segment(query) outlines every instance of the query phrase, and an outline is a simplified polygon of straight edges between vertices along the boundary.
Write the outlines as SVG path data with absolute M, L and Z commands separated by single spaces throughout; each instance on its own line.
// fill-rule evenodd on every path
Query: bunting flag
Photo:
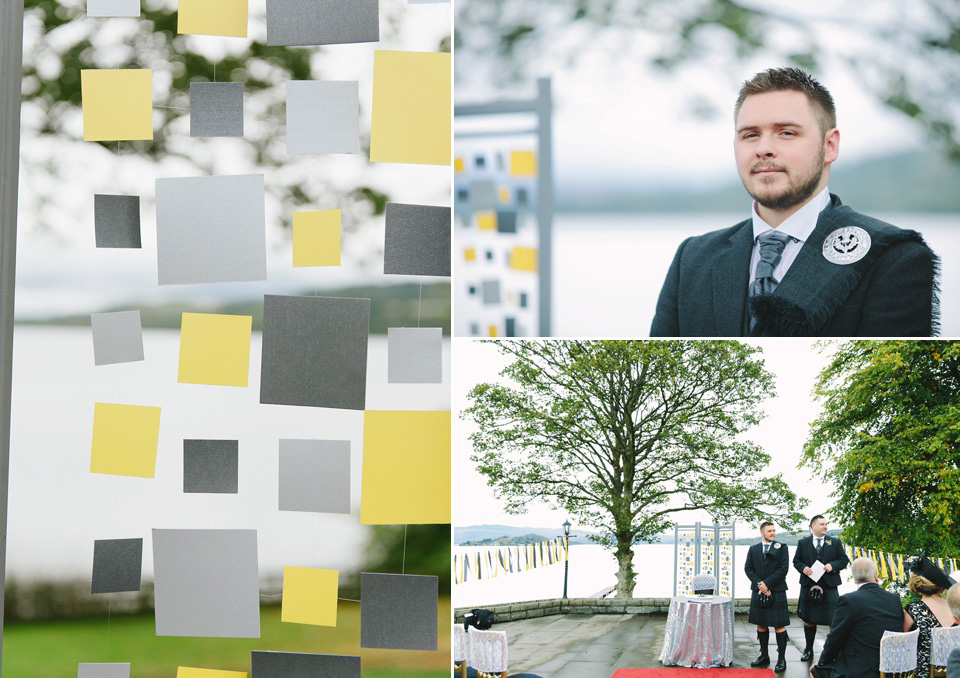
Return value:
M 879 578 L 890 581 L 891 580 L 905 581 L 909 579 L 909 572 L 905 562 L 911 557 L 910 555 L 896 554 L 854 546 L 843 545 L 848 557 L 851 561 L 857 558 L 866 557 L 870 559 L 877 565 Z M 930 558 L 928 559 L 948 574 L 957 572 L 960 562 L 960 558 Z
M 552 539 L 530 544 L 500 547 L 466 554 L 453 554 L 454 581 L 456 584 L 493 578 L 565 562 L 568 556 L 568 550 L 565 546 L 563 536 Z

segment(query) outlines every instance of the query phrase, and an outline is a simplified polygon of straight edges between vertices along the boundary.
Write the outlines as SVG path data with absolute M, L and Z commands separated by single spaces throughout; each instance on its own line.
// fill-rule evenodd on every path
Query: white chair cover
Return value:
M 467 634 L 464 629 L 463 624 L 454 624 L 453 631 L 453 659 L 456 664 L 467 659 Z
M 715 591 L 716 587 L 716 580 L 713 575 L 706 573 L 699 573 L 693 577 L 693 590 L 696 591 L 708 590 Z
M 483 631 L 472 628 L 467 635 L 470 641 L 470 665 L 478 671 L 489 673 L 499 673 L 507 671 L 508 654 L 507 637 L 505 632 L 499 631 Z
M 936 628 L 932 629 L 931 642 L 931 666 L 946 667 L 949 655 L 955 648 L 960 647 L 960 626 L 946 628 Z
M 919 629 L 907 633 L 888 631 L 884 632 L 880 645 L 880 672 L 888 674 L 909 672 L 917 669 L 917 652 Z

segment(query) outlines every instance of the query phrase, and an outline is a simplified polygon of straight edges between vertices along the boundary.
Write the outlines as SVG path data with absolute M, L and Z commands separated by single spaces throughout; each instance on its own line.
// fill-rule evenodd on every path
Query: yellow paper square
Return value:
M 477 212 L 476 214 L 477 226 L 478 230 L 490 230 L 497 231 L 497 223 L 496 214 L 493 212 Z
M 81 89 L 84 141 L 148 140 L 153 139 L 152 71 L 147 69 L 83 69 L 81 73 Z
M 336 626 L 337 618 L 338 570 L 285 566 L 283 578 L 281 621 L 285 622 L 326 626 Z
M 451 62 L 449 53 L 432 53 L 377 50 L 374 55 L 373 108 L 372 114 L 370 160 L 374 162 L 385 162 L 451 165 Z
M 247 37 L 248 11 L 248 0 L 178 0 L 178 26 L 177 30 L 179 34 L 194 34 L 236 37 Z
M 497 329 L 495 325 L 490 325 L 488 329 L 489 338 L 490 337 L 496 337 L 497 335 Z
M 184 667 L 178 667 L 177 678 L 247 678 L 247 673 L 245 672 L 218 670 Z
M 510 267 L 515 270 L 537 272 L 537 249 L 527 247 L 515 246 L 511 252 L 510 261 Z
M 465 170 L 465 165 L 463 157 L 458 156 L 454 158 L 454 171 L 457 173 L 463 173 Z
M 250 345 L 252 325 L 252 316 L 187 313 L 182 313 L 178 383 L 188 383 L 246 387 L 248 383 Z
M 510 151 L 510 175 L 517 177 L 529 177 L 536 176 L 537 170 L 537 163 L 535 151 Z
M 499 190 L 499 195 L 501 203 L 506 204 L 510 203 L 510 193 L 508 187 L 501 187 Z
M 337 209 L 303 212 L 295 212 L 293 216 L 293 267 L 328 266 L 339 266 L 341 262 L 341 211 Z
M 94 417 L 90 472 L 95 473 L 154 478 L 161 407 L 101 403 L 97 402 L 94 407 Z
M 466 262 L 467 261 L 476 261 L 476 252 L 475 248 L 466 248 L 464 252 Z
M 361 524 L 404 524 L 449 523 L 451 518 L 451 484 L 450 440 L 451 418 L 449 411 L 365 411 L 364 416 L 364 433 L 362 469 Z

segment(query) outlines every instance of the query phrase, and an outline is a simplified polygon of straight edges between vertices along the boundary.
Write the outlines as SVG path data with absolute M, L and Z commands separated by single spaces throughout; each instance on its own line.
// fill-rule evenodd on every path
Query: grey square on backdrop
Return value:
M 442 328 L 388 328 L 388 383 L 442 383 Z
M 438 643 L 438 578 L 434 576 L 369 573 L 361 572 L 361 647 L 368 648 L 421 650 L 436 651 Z M 400 619 L 397 615 L 398 610 L 404 611 Z
M 503 233 L 517 233 L 517 212 L 510 210 L 499 210 L 496 212 L 498 232 Z
M 500 284 L 499 280 L 483 280 L 481 283 L 481 296 L 483 305 L 495 305 L 501 303 L 501 297 Z
M 96 366 L 100 365 L 140 361 L 144 360 L 141 319 L 139 310 L 91 314 L 91 326 L 93 338 L 94 360 Z
M 364 410 L 366 401 L 366 378 L 370 304 L 368 299 L 264 295 L 260 403 Z
M 279 510 L 345 514 L 350 513 L 350 442 L 343 440 L 320 440 L 280 439 L 279 444 Z
M 87 0 L 86 13 L 88 17 L 140 17 L 140 0 Z
M 357 81 L 287 81 L 286 86 L 286 123 L 287 149 L 290 154 L 332 153 L 355 154 L 360 152 L 359 135 L 359 98 Z
M 129 591 L 139 591 L 141 587 L 142 559 L 143 538 L 95 540 L 94 549 L 91 594 Z
M 438 276 L 450 276 L 451 228 L 451 209 L 447 207 L 386 203 L 385 222 L 384 273 Z
M 97 248 L 141 248 L 140 196 L 126 195 L 94 194 L 95 238 Z
M 266 651 L 251 651 L 251 678 L 315 678 L 319 676 L 328 676 L 332 678 L 361 678 L 361 658 L 357 656 L 327 655 L 290 652 Z
M 379 0 L 266 0 L 267 45 L 272 46 L 320 45 L 379 41 Z
M 471 206 L 476 209 L 482 209 L 497 207 L 497 195 L 496 188 L 492 180 L 476 180 L 471 182 L 469 191 Z
M 130 663 L 80 663 L 78 666 L 78 678 L 130 678 Z
M 266 280 L 266 264 L 264 186 L 263 175 L 238 175 L 156 179 L 157 247 L 159 284 L 254 281 Z
M 243 84 L 238 82 L 191 82 L 190 87 L 190 137 L 242 137 L 244 128 L 243 109 Z
M 238 493 L 238 440 L 183 439 L 183 493 L 217 493 L 234 494 Z
M 163 636 L 218 637 L 229 638 L 260 638 L 258 553 L 256 530 L 217 529 L 153 529 L 156 635 Z

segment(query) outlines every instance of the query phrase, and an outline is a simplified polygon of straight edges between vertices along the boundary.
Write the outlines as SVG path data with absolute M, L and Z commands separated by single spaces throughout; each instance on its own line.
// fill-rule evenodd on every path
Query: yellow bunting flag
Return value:
M 161 407 L 156 407 L 101 403 L 95 403 L 90 472 L 95 473 L 154 478 Z
M 477 212 L 476 215 L 477 226 L 478 230 L 486 230 L 497 231 L 497 223 L 496 214 L 493 212 Z
M 470 248 L 466 248 L 464 251 L 465 261 L 476 261 L 476 252 L 475 248 Z
M 300 567 L 284 566 L 281 614 L 281 621 L 285 622 L 323 626 L 337 626 L 338 571 L 334 570 Z
M 244 387 L 248 386 L 250 344 L 252 325 L 252 316 L 187 313 L 183 313 L 182 317 L 178 379 L 179 383 L 188 383 Z
M 454 171 L 457 173 L 463 173 L 465 170 L 465 165 L 463 157 L 458 156 L 454 158 Z
M 81 89 L 84 141 L 149 140 L 153 137 L 152 71 L 145 69 L 81 69 Z
M 336 266 L 341 265 L 341 211 L 337 209 L 293 213 L 293 267 Z

